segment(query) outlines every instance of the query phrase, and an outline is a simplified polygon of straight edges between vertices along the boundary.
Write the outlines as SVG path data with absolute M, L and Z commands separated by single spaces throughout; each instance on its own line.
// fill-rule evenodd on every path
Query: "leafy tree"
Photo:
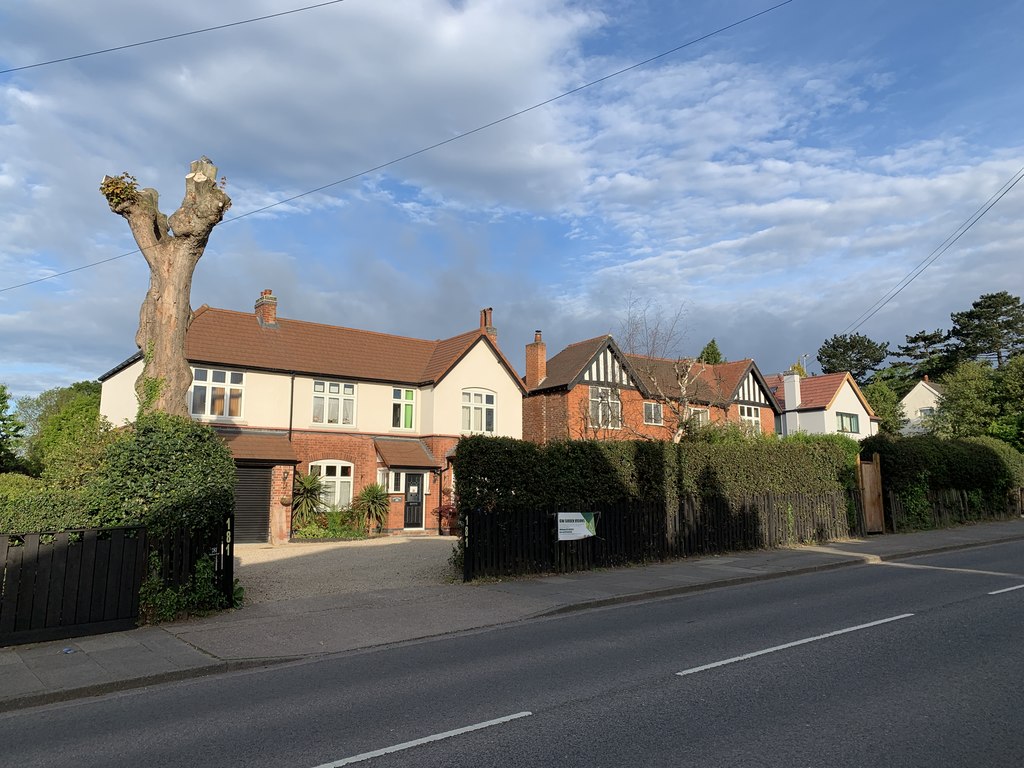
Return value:
M 715 365 L 727 362 L 722 355 L 715 339 L 713 337 L 705 346 L 698 357 L 699 362 L 711 365 Z
M 798 358 L 788 369 L 798 374 L 800 377 L 805 378 L 809 375 L 802 361 Z
M 990 434 L 1011 444 L 1019 450 L 1024 450 L 1024 355 L 1015 355 L 994 373 L 994 401 L 999 414 L 988 430 Z
M 6 385 L 0 384 L 0 472 L 13 471 L 20 468 L 20 463 L 17 453 L 20 439 L 24 426 L 10 411 L 10 396 Z
M 998 408 L 994 401 L 994 377 L 992 368 L 987 364 L 976 361 L 965 361 L 942 379 L 944 390 L 937 410 L 931 421 L 930 427 L 938 436 L 960 438 L 983 436 L 988 433 L 991 424 L 998 414 Z
M 844 334 L 834 336 L 824 342 L 817 352 L 817 359 L 825 374 L 849 371 L 858 384 L 864 384 L 868 373 L 878 369 L 889 355 L 888 342 L 878 343 L 861 334 L 856 333 L 848 335 Z
M 872 409 L 880 419 L 879 427 L 881 431 L 895 435 L 900 434 L 904 419 L 904 410 L 898 395 L 885 381 L 873 379 L 862 390 Z
M 80 381 L 69 386 L 50 389 L 35 397 L 23 397 L 18 400 L 16 415 L 26 426 L 23 444 L 23 454 L 26 465 L 34 475 L 44 474 L 50 458 L 55 458 L 59 452 L 65 458 L 69 452 L 92 451 L 94 455 L 90 465 L 94 466 L 102 450 L 101 440 L 97 440 L 105 430 L 100 428 L 99 411 L 101 384 L 96 381 Z
M 951 314 L 953 326 L 949 336 L 956 341 L 956 350 L 964 359 L 985 359 L 996 362 L 996 367 L 1001 367 L 1010 356 L 1024 350 L 1024 308 L 1019 297 L 1013 296 L 1005 291 L 983 295 L 973 303 L 970 310 Z

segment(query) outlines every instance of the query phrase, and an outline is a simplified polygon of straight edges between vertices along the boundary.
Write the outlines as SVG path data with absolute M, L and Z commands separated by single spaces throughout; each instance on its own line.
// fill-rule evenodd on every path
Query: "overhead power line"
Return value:
M 129 44 L 63 57 L 26 65 L 0 70 L 0 75 L 36 68 L 69 61 L 105 54 L 186 37 L 272 19 L 341 3 L 345 0 L 327 0 L 327 1 L 312 5 L 257 17 L 161 37 Z
M 1024 167 L 1022 167 L 995 193 L 923 260 L 878 300 L 843 330 L 843 334 L 854 332 L 863 325 L 907 287 L 941 256 L 946 252 L 990 210 L 997 203 L 1024 178 Z
M 224 220 L 224 224 L 237 221 L 353 180 L 439 148 L 501 124 L 658 60 L 790 4 L 794 0 L 785 0 L 773 6 L 700 36 L 673 48 L 579 86 L 543 101 L 459 134 L 334 181 Z M 0 289 L 1 293 L 59 277 L 139 253 L 140 248 L 109 258 Z

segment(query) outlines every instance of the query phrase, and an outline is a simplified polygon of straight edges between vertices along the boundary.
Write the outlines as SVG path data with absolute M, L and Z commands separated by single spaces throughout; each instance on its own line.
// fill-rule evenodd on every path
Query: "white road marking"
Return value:
M 532 712 L 525 711 L 503 717 L 437 734 L 372 751 L 317 766 L 315 768 L 335 768 L 368 760 L 388 754 L 409 749 L 414 747 L 497 725 L 532 715 Z
M 995 595 L 1016 590 L 1024 588 L 1024 584 L 1020 584 L 1018 585 L 993 591 L 988 593 L 988 595 Z
M 795 641 L 712 663 L 692 668 L 676 673 L 680 676 L 686 676 L 722 666 L 743 661 L 760 656 L 836 636 L 877 626 L 907 618 L 912 617 L 912 612 L 892 617 L 838 630 L 824 634 Z
M 897 562 L 884 562 L 880 564 L 889 567 L 911 569 L 934 570 L 977 575 L 996 576 L 1014 578 L 1021 578 L 1021 574 L 962 568 L 935 566 Z

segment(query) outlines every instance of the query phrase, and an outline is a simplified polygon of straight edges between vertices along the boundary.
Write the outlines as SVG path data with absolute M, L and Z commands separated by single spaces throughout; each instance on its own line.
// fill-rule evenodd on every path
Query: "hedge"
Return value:
M 515 439 L 474 436 L 460 440 L 454 457 L 457 500 L 460 508 L 491 509 L 552 504 L 569 506 L 592 503 L 617 503 L 625 501 L 663 501 L 670 508 L 685 494 L 738 500 L 753 494 L 774 493 L 826 494 L 846 491 L 854 481 L 853 468 L 857 453 L 856 443 L 844 437 L 726 441 L 695 440 L 678 444 L 650 441 L 560 441 L 539 445 Z
M 0 475 L 0 532 L 21 533 L 82 527 L 92 527 L 95 523 L 92 513 L 87 509 L 82 491 L 52 487 L 35 478 L 22 474 L 6 473 Z

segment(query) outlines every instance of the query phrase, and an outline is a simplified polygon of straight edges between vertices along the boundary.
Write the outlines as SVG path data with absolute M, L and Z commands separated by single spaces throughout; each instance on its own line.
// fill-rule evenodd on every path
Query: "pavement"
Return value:
M 0 712 L 184 679 L 392 644 L 570 612 L 836 568 L 887 561 L 1024 539 L 1024 519 L 931 531 L 877 536 L 822 545 L 733 553 L 640 566 L 467 584 L 428 584 L 268 601 L 202 618 L 88 637 L 0 648 Z M 238 574 L 245 585 L 245 568 Z

